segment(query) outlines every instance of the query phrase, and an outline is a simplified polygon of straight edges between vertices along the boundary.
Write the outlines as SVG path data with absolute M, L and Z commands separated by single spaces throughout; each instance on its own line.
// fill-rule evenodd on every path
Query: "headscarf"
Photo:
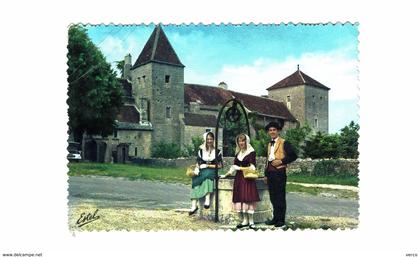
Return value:
M 205 151 L 206 151 L 207 137 L 208 134 L 211 133 L 214 135 L 212 132 L 206 132 L 203 134 L 203 138 L 204 142 L 198 147 L 201 149 Z M 214 137 L 213 146 L 213 150 L 215 147 L 215 139 Z
M 203 156 L 200 155 L 200 153 L 198 153 L 199 156 L 204 159 L 209 159 L 213 160 L 216 159 L 216 150 L 215 142 L 214 142 L 216 139 L 213 140 L 213 148 L 211 152 L 207 151 L 206 147 L 207 141 L 207 135 L 211 132 L 207 132 L 203 134 L 204 143 L 201 144 L 199 148 L 202 150 L 203 154 Z M 209 154 L 208 155 L 208 156 L 205 155 Z M 212 134 L 214 135 L 213 132 Z
M 239 161 L 242 161 L 244 157 L 251 153 L 255 151 L 253 147 L 252 147 L 250 143 L 250 139 L 248 135 L 242 133 L 237 136 L 235 141 L 236 143 L 236 148 L 235 152 Z M 240 135 L 245 135 L 246 139 L 246 150 L 244 151 L 240 148 L 238 144 L 238 140 Z

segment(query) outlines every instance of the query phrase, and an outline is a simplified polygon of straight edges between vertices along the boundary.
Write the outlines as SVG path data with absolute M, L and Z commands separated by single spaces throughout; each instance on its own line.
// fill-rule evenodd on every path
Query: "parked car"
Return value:
M 67 159 L 70 161 L 72 161 L 77 162 L 82 160 L 82 153 L 80 145 L 80 143 L 74 142 L 68 142 L 69 144 L 67 149 L 68 151 Z

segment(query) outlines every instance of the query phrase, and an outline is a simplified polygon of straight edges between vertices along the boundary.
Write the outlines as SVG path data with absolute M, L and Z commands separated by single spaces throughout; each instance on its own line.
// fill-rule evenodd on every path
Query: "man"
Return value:
M 286 203 L 286 182 L 287 178 L 286 173 L 286 166 L 297 159 L 297 156 L 290 143 L 279 136 L 279 132 L 281 131 L 283 124 L 280 125 L 278 122 L 271 122 L 264 127 L 271 139 L 268 145 L 267 158 L 267 165 L 266 165 L 264 181 L 268 185 L 270 198 L 273 208 L 273 219 L 266 222 L 267 225 L 273 225 L 276 227 L 282 227 L 285 225 Z

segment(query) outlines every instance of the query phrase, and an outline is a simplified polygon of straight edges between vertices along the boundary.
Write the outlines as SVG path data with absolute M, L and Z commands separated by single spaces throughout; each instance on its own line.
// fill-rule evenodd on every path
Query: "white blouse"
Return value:
M 201 158 L 202 159 L 207 162 L 208 161 L 214 161 L 212 160 L 216 159 L 216 149 L 212 149 L 211 151 L 207 151 L 206 149 L 202 149 L 202 156 L 200 156 Z M 199 153 L 200 155 L 200 150 Z

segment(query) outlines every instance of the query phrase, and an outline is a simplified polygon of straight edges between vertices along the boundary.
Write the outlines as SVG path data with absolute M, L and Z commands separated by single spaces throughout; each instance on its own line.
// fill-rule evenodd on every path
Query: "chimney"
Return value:
M 131 79 L 131 66 L 132 68 L 131 55 L 129 54 L 125 56 L 124 61 L 123 78 L 126 79 L 132 80 Z
M 222 83 L 221 81 L 218 85 L 218 87 L 222 88 L 226 90 L 228 89 L 228 87 L 226 83 L 222 81 Z

